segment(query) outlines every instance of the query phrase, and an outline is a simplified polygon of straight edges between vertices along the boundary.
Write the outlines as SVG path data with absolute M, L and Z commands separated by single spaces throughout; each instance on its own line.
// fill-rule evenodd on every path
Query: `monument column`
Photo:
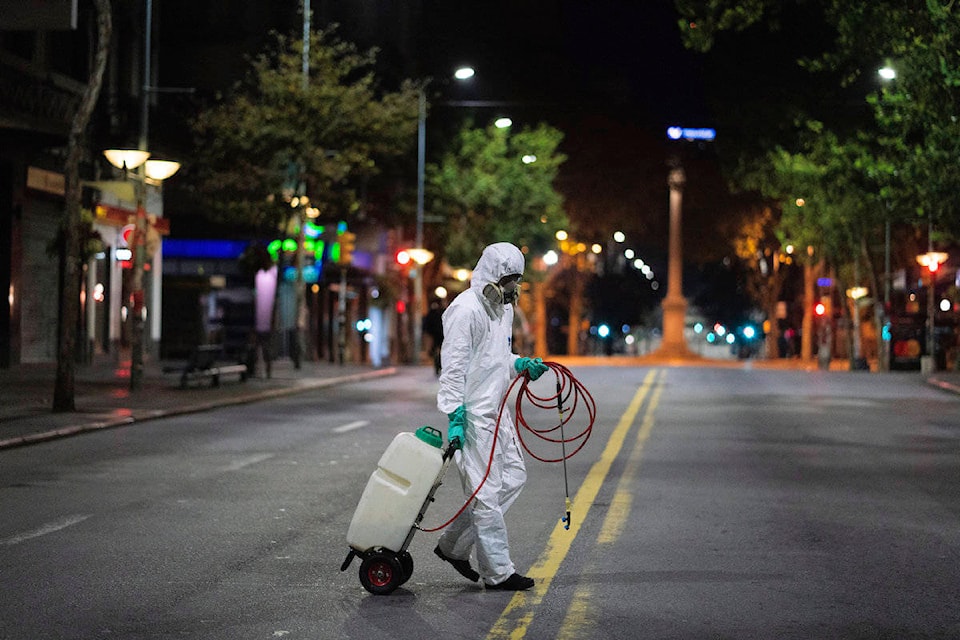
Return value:
M 662 303 L 663 315 L 663 335 L 659 355 L 680 358 L 693 356 L 686 345 L 684 333 L 687 302 L 683 296 L 682 273 L 683 269 L 682 254 L 682 195 L 685 182 L 685 172 L 678 162 L 671 170 L 668 177 L 670 226 L 669 232 L 668 281 L 667 295 Z

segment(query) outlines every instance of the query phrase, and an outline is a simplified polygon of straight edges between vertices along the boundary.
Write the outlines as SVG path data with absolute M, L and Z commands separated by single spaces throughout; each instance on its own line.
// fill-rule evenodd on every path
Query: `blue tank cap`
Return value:
M 443 438 L 441 432 L 435 428 L 430 426 L 421 426 L 415 433 L 416 437 L 422 441 L 436 448 L 442 448 L 443 444 Z

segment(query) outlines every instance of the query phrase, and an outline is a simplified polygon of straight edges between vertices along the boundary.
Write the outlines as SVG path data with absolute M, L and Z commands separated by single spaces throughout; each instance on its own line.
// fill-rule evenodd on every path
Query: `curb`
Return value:
M 943 390 L 957 394 L 960 394 L 960 385 L 945 381 L 934 377 L 927 378 L 927 383 Z
M 334 386 L 394 375 L 399 371 L 394 367 L 381 369 L 338 377 L 317 379 L 297 383 L 290 386 L 249 393 L 219 400 L 199 403 L 167 410 L 147 409 L 132 412 L 132 415 L 108 420 L 91 422 L 68 426 L 0 441 L 0 450 L 30 445 L 89 432 L 121 427 L 156 419 L 203 412 L 222 407 L 252 403 Z

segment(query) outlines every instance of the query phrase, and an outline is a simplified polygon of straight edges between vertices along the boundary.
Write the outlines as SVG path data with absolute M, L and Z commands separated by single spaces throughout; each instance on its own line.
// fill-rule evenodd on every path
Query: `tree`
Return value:
M 866 118 L 855 108 L 856 124 L 875 145 L 852 171 L 870 174 L 877 184 L 878 191 L 898 219 L 910 225 L 918 219 L 930 219 L 944 231 L 960 234 L 960 221 L 950 213 L 960 206 L 960 179 L 953 167 L 960 151 L 960 124 L 955 115 L 960 92 L 960 53 L 955 44 L 960 37 L 957 3 L 938 0 L 880 0 L 872 2 L 851 3 L 840 0 L 795 0 L 789 3 L 771 0 L 677 0 L 675 4 L 683 17 L 679 25 L 687 46 L 704 52 L 714 48 L 722 31 L 735 30 L 741 33 L 762 24 L 772 31 L 785 32 L 790 9 L 818 15 L 829 28 L 830 38 L 817 40 L 819 51 L 797 51 L 797 65 L 814 75 L 830 73 L 849 99 L 873 106 Z M 897 79 L 878 90 L 875 72 L 884 62 L 896 69 Z M 826 114 L 808 114 L 794 120 L 800 124 L 810 119 L 826 122 Z M 827 128 L 838 132 L 840 139 L 849 137 L 833 123 L 827 122 Z
M 440 245 L 444 246 L 447 260 L 454 265 L 473 265 L 485 245 L 495 241 L 509 241 L 534 253 L 545 251 L 554 244 L 556 231 L 567 228 L 569 223 L 562 206 L 562 198 L 554 186 L 558 171 L 566 157 L 557 150 L 563 135 L 558 130 L 542 123 L 534 127 L 515 132 L 490 125 L 486 128 L 463 127 L 457 136 L 452 149 L 445 154 L 439 164 L 430 164 L 427 169 L 433 212 L 447 217 Z
M 747 293 L 763 310 L 769 323 L 769 330 L 766 334 L 766 354 L 768 358 L 775 358 L 779 356 L 778 345 L 780 333 L 777 321 L 777 308 L 787 271 L 787 266 L 793 259 L 786 254 L 776 237 L 775 230 L 779 217 L 774 209 L 766 205 L 741 221 L 740 227 L 734 239 L 734 248 L 741 263 L 748 267 L 745 274 Z
M 439 163 L 427 166 L 427 185 L 432 211 L 447 219 L 432 246 L 442 246 L 445 260 L 452 265 L 472 266 L 486 245 L 498 241 L 508 241 L 517 245 L 529 256 L 541 255 L 556 243 L 556 231 L 568 228 L 569 222 L 563 207 L 563 199 L 555 187 L 558 171 L 566 157 L 557 150 L 563 137 L 560 131 L 543 123 L 516 131 L 494 127 L 475 128 L 468 122 L 461 129 Z M 533 288 L 536 346 L 543 354 L 547 352 L 545 337 L 545 273 L 537 270 L 529 259 L 525 278 Z M 582 288 L 578 288 L 570 303 L 575 310 L 582 301 Z
M 59 412 L 73 411 L 75 407 L 75 370 L 77 323 L 79 308 L 81 269 L 81 239 L 84 223 L 81 214 L 81 188 L 79 176 L 79 165 L 83 150 L 84 134 L 98 99 L 106 66 L 112 29 L 111 5 L 108 0 L 95 0 L 97 19 L 97 48 L 93 66 L 85 90 L 71 124 L 65 166 L 66 181 L 65 208 L 63 224 L 63 286 L 61 291 L 59 312 L 57 366 L 52 410 Z
M 201 180 L 200 186 L 214 218 L 299 236 L 298 246 L 302 248 L 307 204 L 319 212 L 320 222 L 359 221 L 368 182 L 381 174 L 384 167 L 408 154 L 416 135 L 419 90 L 411 81 L 404 81 L 398 91 L 384 91 L 379 87 L 373 70 L 377 50 L 361 52 L 352 44 L 337 40 L 332 29 L 310 33 L 308 44 L 277 35 L 274 47 L 253 60 L 248 78 L 237 85 L 229 97 L 197 116 L 193 126 L 198 138 L 197 154 Z M 293 348 L 295 367 L 300 365 L 305 297 L 302 279 L 302 250 L 298 250 L 296 299 L 297 341 Z
M 795 254 L 805 271 L 805 279 L 809 281 L 827 266 L 834 266 L 839 275 L 839 289 L 842 293 L 849 287 L 859 284 L 861 263 L 873 279 L 875 292 L 879 280 L 868 250 L 870 237 L 880 228 L 884 211 L 878 204 L 877 186 L 866 178 L 871 174 L 862 168 L 874 162 L 864 141 L 857 139 L 841 142 L 834 133 L 822 129 L 811 123 L 813 135 L 806 145 L 807 151 L 792 153 L 779 146 L 768 154 L 767 171 L 754 171 L 744 182 L 778 203 L 781 213 L 776 231 L 781 246 L 792 245 L 799 249 Z M 811 327 L 810 311 L 813 300 L 808 298 L 805 303 L 803 358 L 811 357 L 809 334 Z M 807 287 L 809 296 L 813 290 Z
M 361 190 L 366 181 L 381 174 L 384 167 L 409 153 L 416 138 L 418 89 L 411 81 L 404 81 L 398 91 L 386 91 L 379 87 L 373 71 L 377 50 L 359 52 L 355 45 L 338 40 L 333 29 L 311 32 L 309 46 L 309 79 L 305 76 L 302 61 L 303 42 L 276 35 L 274 47 L 252 60 L 250 73 L 229 95 L 197 117 L 192 125 L 197 137 L 197 162 L 201 191 L 216 219 L 242 222 L 256 228 L 274 230 L 286 223 L 291 209 L 285 200 L 300 189 L 326 220 L 351 219 L 361 208 Z
M 960 125 L 955 116 L 960 80 L 960 53 L 955 46 L 960 30 L 953 2 L 943 3 L 936 0 L 895 0 L 853 4 L 836 0 L 797 0 L 793 2 L 708 0 L 676 0 L 683 19 L 679 24 L 687 45 L 701 51 L 713 50 L 724 31 L 752 32 L 761 26 L 783 37 L 791 22 L 785 18 L 794 10 L 816 15 L 829 29 L 827 39 L 807 38 L 816 42 L 816 48 L 796 55 L 797 66 L 816 76 L 833 78 L 832 95 L 845 96 L 841 101 L 827 101 L 816 91 L 818 101 L 836 106 L 835 113 L 815 112 L 816 104 L 807 103 L 807 110 L 791 114 L 793 126 L 784 121 L 779 138 L 740 156 L 735 180 L 742 186 L 753 186 L 781 203 L 783 211 L 781 234 L 819 248 L 819 255 L 835 262 L 841 284 L 859 280 L 860 266 L 865 264 L 875 293 L 882 288 L 878 275 L 877 239 L 886 225 L 914 226 L 918 220 L 929 220 L 942 232 L 957 232 L 960 224 L 950 213 L 960 205 L 960 185 L 953 165 L 960 151 Z M 881 88 L 875 83 L 875 70 L 885 61 L 895 66 L 897 81 Z M 800 208 L 790 202 L 801 196 L 810 206 Z M 875 321 L 882 323 L 882 309 L 875 305 Z

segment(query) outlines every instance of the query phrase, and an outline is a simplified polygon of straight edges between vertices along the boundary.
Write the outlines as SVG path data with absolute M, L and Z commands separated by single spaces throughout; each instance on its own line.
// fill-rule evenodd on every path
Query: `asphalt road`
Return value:
M 0 639 L 333 638 L 960 638 L 960 398 L 923 385 L 917 375 L 678 368 L 582 367 L 575 372 L 596 397 L 599 412 L 589 443 L 567 465 L 574 523 L 568 531 L 558 524 L 564 510 L 563 468 L 528 459 L 529 484 L 507 517 L 514 561 L 538 581 L 534 590 L 520 594 L 485 592 L 433 557 L 437 533 L 417 533 L 410 548 L 415 564 L 413 578 L 390 596 L 371 596 L 359 585 L 356 562 L 341 574 L 347 525 L 376 461 L 397 432 L 444 422 L 434 408 L 435 380 L 428 369 L 288 398 L 156 421 L 0 452 Z M 423 523 L 429 528 L 455 512 L 463 498 L 453 471 Z M 530 421 L 548 426 L 557 413 L 529 410 Z

